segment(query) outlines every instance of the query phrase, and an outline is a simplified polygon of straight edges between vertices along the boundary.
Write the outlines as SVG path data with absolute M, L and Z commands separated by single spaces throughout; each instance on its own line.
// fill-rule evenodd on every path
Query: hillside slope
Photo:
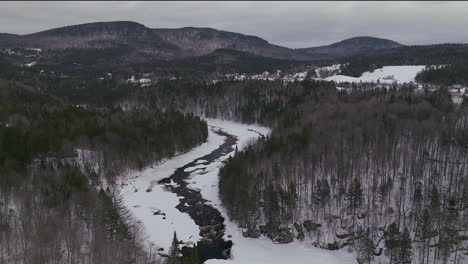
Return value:
M 296 51 L 304 54 L 304 56 L 310 56 L 314 59 L 325 59 L 345 57 L 356 55 L 369 54 L 379 50 L 393 49 L 394 48 L 402 47 L 404 45 L 391 40 L 372 37 L 365 36 L 363 37 L 356 37 L 344 40 L 339 42 L 324 46 L 307 48 L 301 49 L 297 49 Z
M 0 46 L 7 47 L 40 48 L 46 50 L 85 49 L 127 48 L 141 53 L 164 58 L 170 58 L 179 55 L 180 51 L 178 47 L 163 40 L 150 29 L 138 23 L 126 21 L 117 21 L 115 22 L 103 22 L 91 23 L 62 27 L 31 34 L 13 37 L 3 38 Z
M 230 49 L 278 59 L 297 60 L 305 61 L 340 58 L 352 55 L 369 54 L 377 50 L 389 49 L 402 46 L 394 41 L 369 37 L 359 37 L 346 40 L 326 46 L 298 49 L 293 49 L 273 44 L 259 37 L 209 28 L 202 28 L 190 27 L 167 29 L 151 29 L 139 23 L 128 21 L 112 21 L 81 24 L 56 28 L 26 35 L 17 35 L 4 33 L 0 33 L 0 48 L 39 48 L 43 50 L 52 52 L 76 50 L 91 50 L 116 49 L 125 50 L 126 61 L 135 60 L 169 59 L 207 55 L 212 53 L 219 49 Z

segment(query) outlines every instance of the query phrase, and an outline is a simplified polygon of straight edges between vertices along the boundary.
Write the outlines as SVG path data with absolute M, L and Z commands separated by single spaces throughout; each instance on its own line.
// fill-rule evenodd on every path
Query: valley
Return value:
M 308 263 L 459 264 L 468 262 L 468 81 L 466 70 L 468 63 L 468 43 L 410 45 L 379 37 L 357 36 L 325 45 L 293 48 L 271 43 L 261 37 L 207 27 L 157 27 L 124 20 L 78 24 L 24 34 L 0 33 L 0 263 L 206 264 Z

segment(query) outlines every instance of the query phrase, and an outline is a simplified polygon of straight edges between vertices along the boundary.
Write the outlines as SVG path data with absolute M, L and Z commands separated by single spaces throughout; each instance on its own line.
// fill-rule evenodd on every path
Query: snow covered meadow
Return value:
M 355 83 L 364 82 L 375 82 L 379 81 L 381 83 L 404 83 L 415 82 L 415 78 L 417 74 L 423 70 L 427 66 L 423 65 L 405 65 L 401 66 L 385 66 L 382 68 L 376 69 L 372 72 L 365 72 L 359 77 L 354 77 L 343 75 L 336 75 L 325 78 L 324 80 L 330 81 L 334 81 L 338 83 L 345 82 Z
M 186 153 L 181 154 L 158 165 L 151 166 L 140 172 L 132 172 L 122 186 L 121 192 L 124 203 L 131 211 L 137 220 L 141 222 L 148 237 L 148 241 L 153 244 L 155 249 L 163 248 L 162 252 L 167 252 L 171 244 L 174 230 L 179 238 L 186 244 L 196 243 L 200 239 L 199 228 L 189 216 L 175 208 L 180 198 L 175 194 L 167 190 L 165 186 L 158 184 L 158 181 L 169 176 L 178 168 L 190 162 L 211 152 L 224 142 L 224 137 L 213 132 L 219 129 L 238 138 L 237 147 L 240 150 L 259 137 L 259 134 L 266 134 L 270 132 L 269 128 L 253 125 L 249 125 L 214 119 L 207 119 L 209 130 L 209 135 L 206 142 Z M 268 238 L 251 239 L 242 237 L 242 232 L 235 223 L 229 220 L 225 210 L 221 204 L 218 191 L 218 176 L 219 170 L 225 160 L 234 153 L 231 152 L 207 165 L 199 164 L 186 170 L 192 172 L 190 177 L 187 181 L 190 188 L 200 190 L 203 198 L 208 199 L 210 204 L 220 211 L 225 219 L 226 230 L 224 239 L 233 241 L 233 246 L 231 250 L 231 260 L 210 260 L 205 263 L 284 263 L 288 262 L 297 263 L 354 263 L 354 255 L 343 251 L 330 251 L 316 248 L 297 242 L 286 244 L 275 244 Z

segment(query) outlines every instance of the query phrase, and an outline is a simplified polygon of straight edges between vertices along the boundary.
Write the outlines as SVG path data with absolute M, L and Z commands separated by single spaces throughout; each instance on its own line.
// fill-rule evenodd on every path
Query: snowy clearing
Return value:
M 330 81 L 341 82 L 377 82 L 378 80 L 382 83 L 404 83 L 415 82 L 415 76 L 427 66 L 424 65 L 406 65 L 402 66 L 385 66 L 382 68 L 377 69 L 372 72 L 365 72 L 359 77 L 354 77 L 343 75 L 336 75 L 325 78 L 324 80 Z

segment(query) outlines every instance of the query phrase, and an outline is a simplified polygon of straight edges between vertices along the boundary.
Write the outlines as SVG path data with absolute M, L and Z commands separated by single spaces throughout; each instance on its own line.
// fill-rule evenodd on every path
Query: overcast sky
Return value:
M 468 43 L 468 2 L 262 2 L 131 2 L 0 2 L 0 32 L 22 34 L 32 33 L 52 28 L 75 24 L 102 21 L 129 20 L 141 23 L 152 28 L 195 26 L 196 27 L 207 27 L 259 36 L 272 43 L 293 48 L 308 47 L 328 44 L 355 36 L 372 36 L 391 39 L 404 44 L 430 44 L 451 42 Z

